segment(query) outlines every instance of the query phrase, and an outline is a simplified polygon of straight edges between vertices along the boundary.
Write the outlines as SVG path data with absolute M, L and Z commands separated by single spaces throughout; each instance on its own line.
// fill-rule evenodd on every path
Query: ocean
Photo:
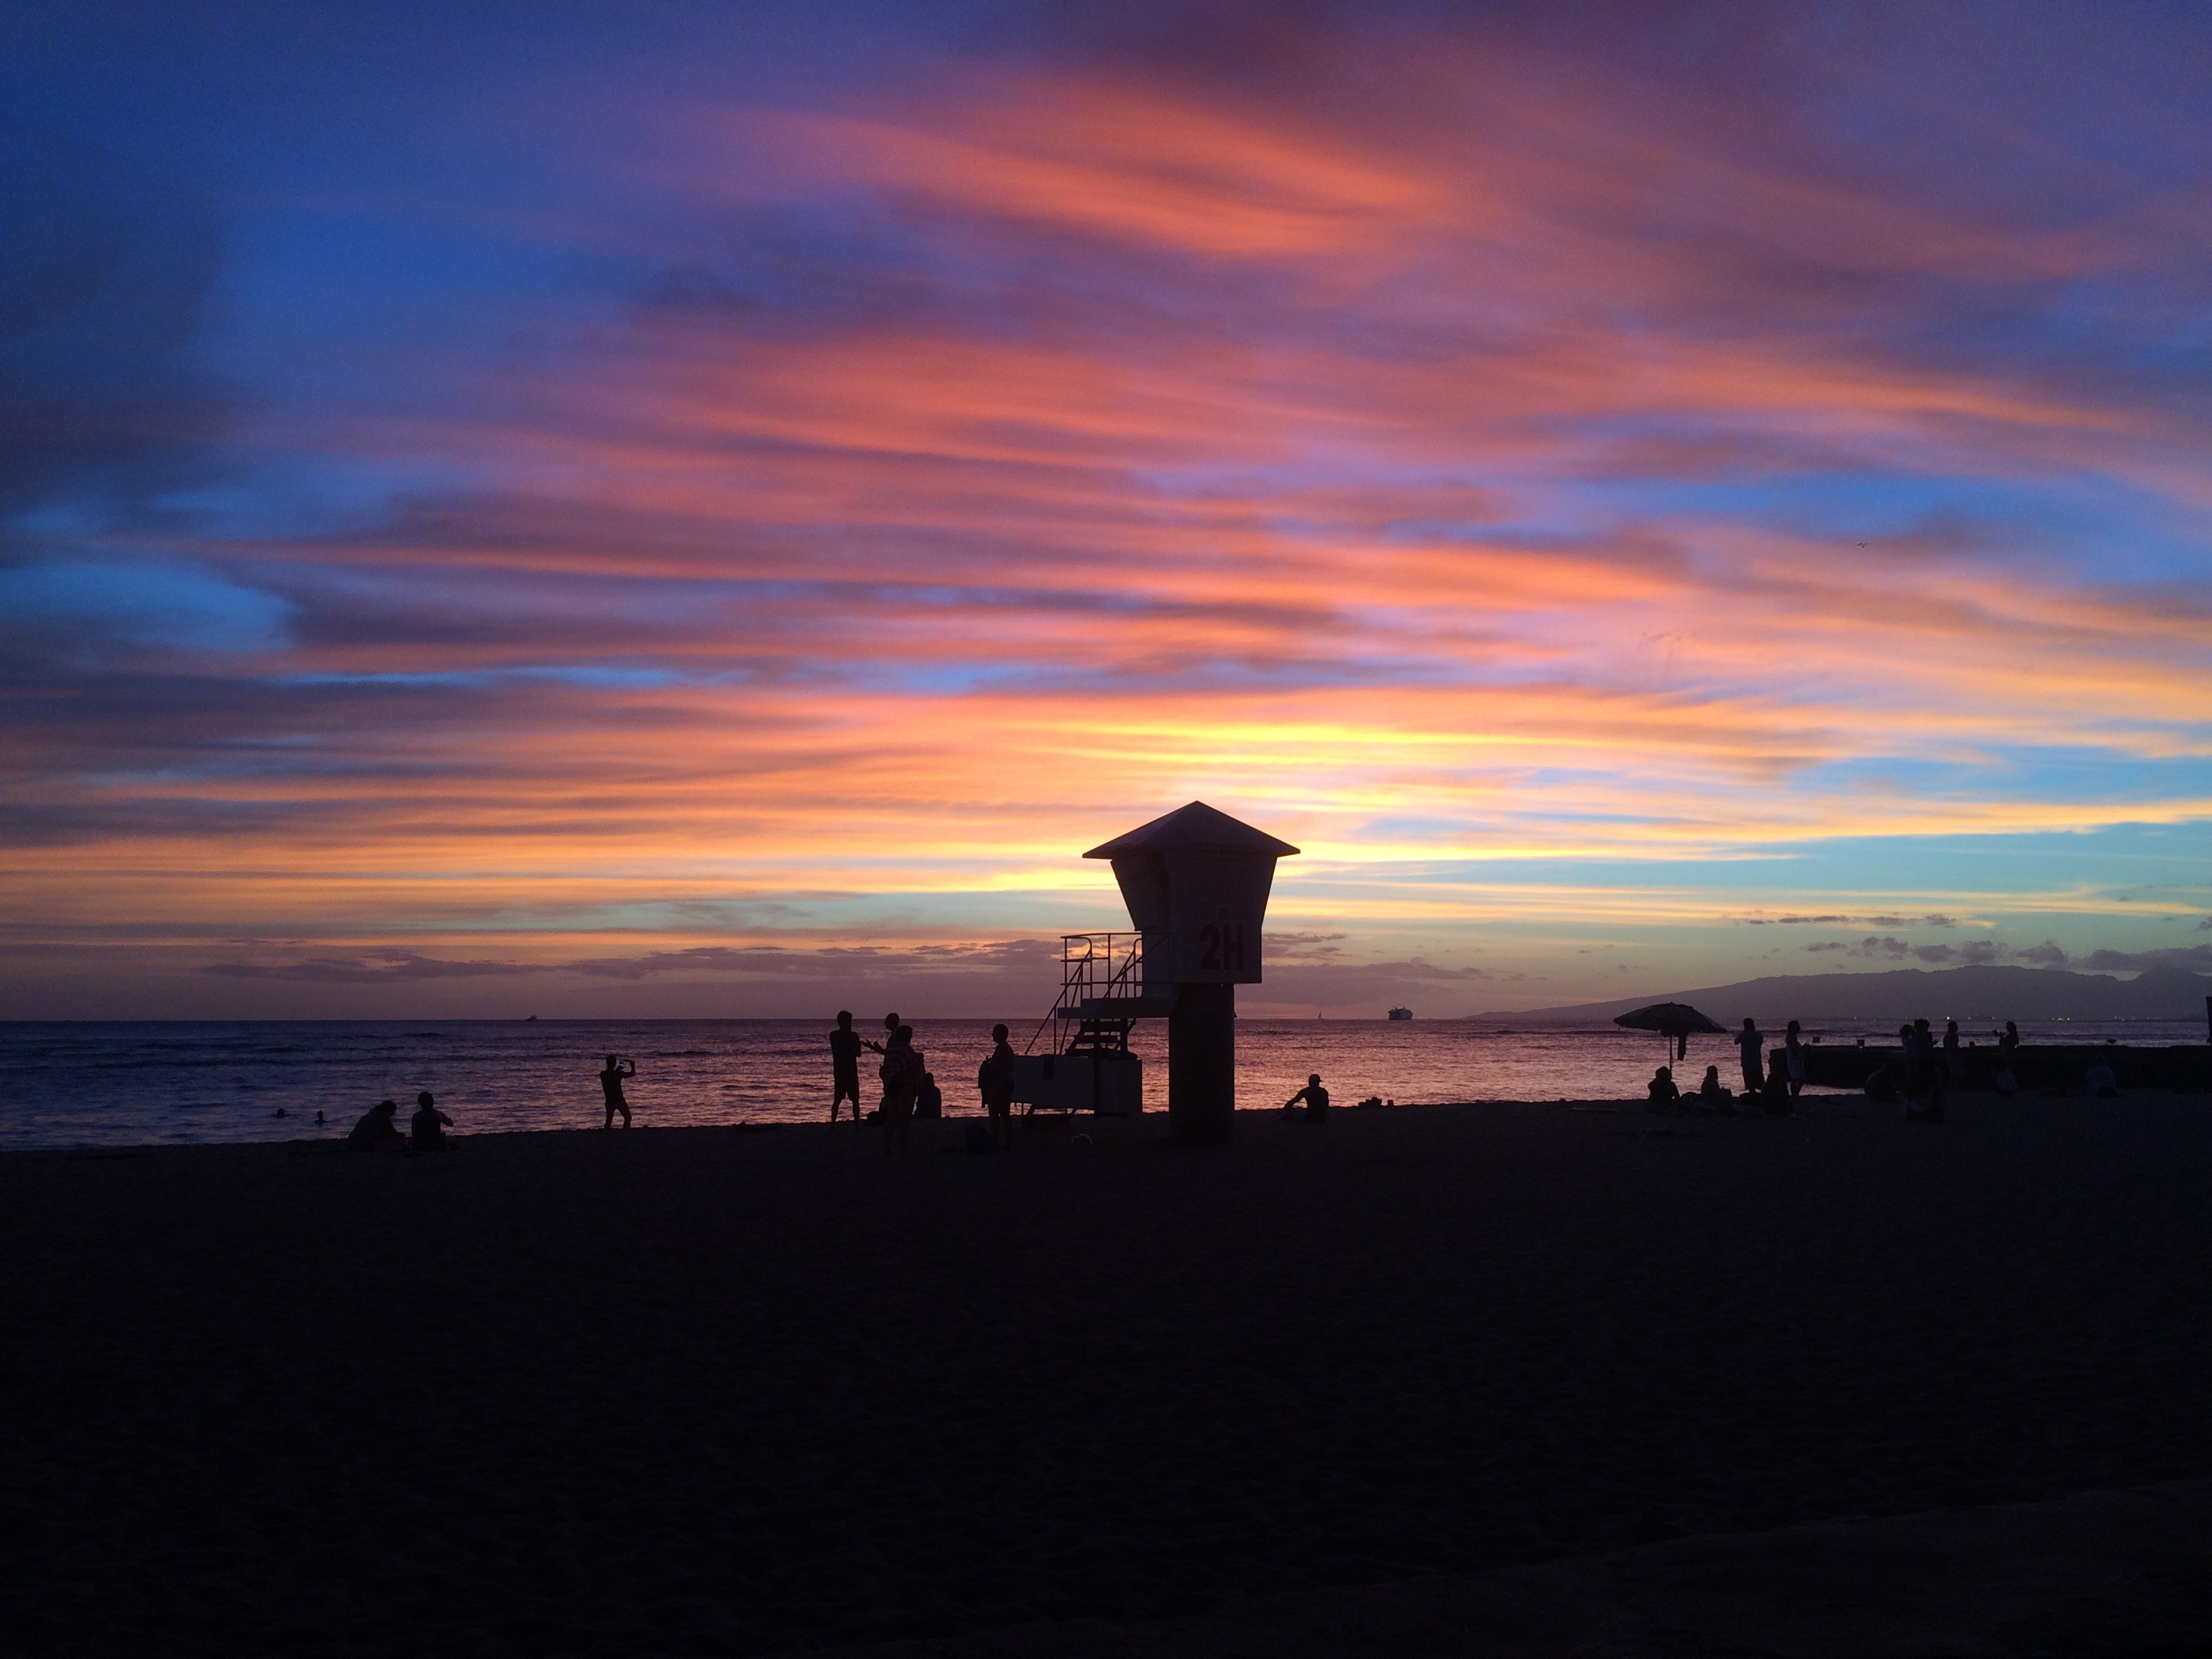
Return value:
M 343 1134 L 371 1104 L 390 1097 L 410 1111 L 417 1091 L 430 1090 L 461 1133 L 598 1127 L 604 1119 L 596 1076 L 607 1051 L 635 1059 L 639 1074 L 626 1090 L 641 1127 L 817 1121 L 826 1118 L 830 1085 L 825 1020 L 391 1021 L 387 1022 L 0 1023 L 0 1065 L 9 1082 L 0 1113 L 0 1149 L 283 1140 Z M 1340 1106 L 1375 1095 L 1403 1103 L 1638 1097 L 1662 1055 L 1662 1038 L 1606 1025 L 1516 1027 L 1507 1022 L 1252 1019 L 1238 1021 L 1238 1100 L 1245 1109 L 1279 1103 L 1318 1071 Z M 917 1038 L 955 1115 L 975 1113 L 975 1068 L 990 1048 L 989 1021 L 916 1019 Z M 2203 1042 L 2201 1021 L 2021 1024 L 2026 1042 Z M 1140 1022 L 1132 1045 L 1145 1061 L 1147 1109 L 1165 1110 L 1165 1023 Z M 1695 1037 L 1677 1075 L 1692 1081 L 1711 1063 L 1735 1082 L 1735 1048 L 1727 1036 Z M 1808 1028 L 1826 1043 L 1885 1040 L 1879 1022 Z M 1976 1028 L 1963 1036 L 1986 1044 L 1994 1034 Z

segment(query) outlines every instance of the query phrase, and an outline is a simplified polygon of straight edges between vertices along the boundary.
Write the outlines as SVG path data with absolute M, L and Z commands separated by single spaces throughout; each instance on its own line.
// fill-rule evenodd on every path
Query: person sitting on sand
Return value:
M 1649 1109 L 1657 1111 L 1670 1107 L 1679 1107 L 1682 1092 L 1674 1080 L 1669 1066 L 1662 1065 L 1656 1070 L 1647 1088 Z
M 347 1137 L 346 1145 L 353 1151 L 368 1152 L 404 1151 L 407 1146 L 407 1137 L 396 1127 L 397 1101 L 387 1099 L 378 1103 L 364 1114 Z
M 1701 1111 L 1734 1115 L 1733 1095 L 1721 1082 L 1717 1065 L 1708 1065 L 1698 1094 Z
M 1793 1109 L 1793 1101 L 1784 1066 L 1778 1065 L 1770 1069 L 1764 1083 L 1759 1099 L 1765 1114 L 1771 1116 L 1790 1115 Z
M 605 1067 L 598 1076 L 603 1090 L 605 1114 L 603 1127 L 611 1129 L 617 1112 L 621 1114 L 625 1129 L 632 1125 L 632 1113 L 625 1097 L 623 1085 L 625 1079 L 634 1078 L 637 1073 L 634 1060 L 627 1060 L 612 1053 L 605 1055 Z
M 1328 1112 L 1329 1093 L 1322 1085 L 1321 1075 L 1310 1073 L 1306 1086 L 1293 1095 L 1285 1105 L 1284 1114 L 1294 1121 L 1315 1123 L 1325 1121 Z M 1304 1110 L 1298 1109 L 1304 1102 Z
M 428 1091 L 417 1094 L 417 1109 L 410 1121 L 410 1139 L 413 1149 L 417 1152 L 444 1150 L 447 1145 L 442 1130 L 453 1127 L 453 1120 L 436 1109 L 434 1096 Z

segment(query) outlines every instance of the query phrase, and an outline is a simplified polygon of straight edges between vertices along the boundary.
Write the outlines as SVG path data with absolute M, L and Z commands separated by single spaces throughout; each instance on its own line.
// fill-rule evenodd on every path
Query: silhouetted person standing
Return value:
M 1310 1074 L 1306 1086 L 1294 1094 L 1285 1103 L 1285 1113 L 1294 1120 L 1312 1123 L 1326 1121 L 1329 1107 L 1329 1092 L 1322 1086 L 1320 1074 Z M 1304 1103 L 1303 1112 L 1298 1109 L 1301 1103 Z
M 1012 1109 L 1016 1056 L 1010 1045 L 1008 1027 L 1001 1022 L 992 1028 L 994 1048 L 979 1068 L 978 1085 L 989 1121 L 994 1145 L 1003 1150 L 1012 1148 Z
M 1927 1065 L 1920 1058 L 1920 1034 L 1908 1023 L 1898 1027 L 1898 1092 L 1905 1096 L 1905 1111 L 1916 1114 L 1927 1102 Z
M 839 1011 L 836 1027 L 829 1036 L 833 1064 L 833 1100 L 830 1120 L 836 1123 L 840 1103 L 849 1098 L 856 1127 L 862 1121 L 858 1066 L 864 1042 L 853 1028 L 853 1014 L 848 1011 Z
M 886 1054 L 901 1024 L 899 1017 L 896 1012 L 885 1014 L 883 1022 L 885 1039 L 881 1042 L 862 1039 L 862 1048 L 880 1055 Z
M 922 1055 L 912 1047 L 913 1028 L 902 1024 L 896 1027 L 884 1047 L 879 1073 L 884 1091 L 880 1111 L 886 1155 L 904 1155 L 908 1149 L 910 1124 L 924 1064 Z
M 1807 1062 L 1800 1022 L 1793 1018 L 1786 1025 L 1784 1064 L 1787 1075 L 1789 1095 L 1793 1101 L 1799 1097 L 1807 1075 Z
M 447 1146 L 442 1130 L 453 1127 L 453 1120 L 436 1109 L 433 1094 L 426 1091 L 417 1095 L 417 1109 L 410 1119 L 411 1143 L 416 1152 L 442 1150 Z
M 634 1060 L 626 1060 L 613 1054 L 605 1055 L 605 1066 L 599 1075 L 604 1095 L 605 1111 L 604 1127 L 611 1129 L 616 1114 L 621 1114 L 625 1129 L 632 1125 L 632 1113 L 624 1094 L 623 1081 L 637 1074 Z
M 1745 1093 L 1755 1097 L 1761 1093 L 1763 1087 L 1763 1062 L 1764 1036 L 1759 1032 L 1753 1017 L 1745 1017 L 1742 1030 L 1735 1038 L 1740 1052 Z
M 1908 1022 L 1899 1028 L 1900 1061 L 1899 1087 L 1909 1113 L 1918 1109 L 1924 1102 L 1925 1081 L 1915 1028 Z
M 1913 1021 L 1914 1039 L 1924 1066 L 1929 1109 L 1933 1117 L 1940 1121 L 1943 1115 L 1950 1079 L 1948 1055 L 1940 1052 L 1929 1021 L 1923 1018 Z

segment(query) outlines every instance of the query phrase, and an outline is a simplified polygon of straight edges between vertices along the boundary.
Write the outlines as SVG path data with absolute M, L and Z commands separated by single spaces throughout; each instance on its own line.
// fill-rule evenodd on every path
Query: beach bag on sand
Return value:
M 1996 1075 L 1994 1085 L 1996 1093 L 2002 1097 L 2009 1097 L 2018 1094 L 2020 1086 L 2013 1073 L 2008 1069 L 2000 1069 Z

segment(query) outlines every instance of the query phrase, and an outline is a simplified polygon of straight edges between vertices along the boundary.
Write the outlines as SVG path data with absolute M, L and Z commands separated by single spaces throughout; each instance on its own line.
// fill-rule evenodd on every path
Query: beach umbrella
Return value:
M 1686 1036 L 1692 1033 L 1725 1034 L 1726 1029 L 1689 1005 L 1675 1002 L 1662 1002 L 1616 1017 L 1613 1023 L 1626 1029 L 1657 1031 L 1674 1043 L 1674 1059 L 1680 1060 L 1686 1052 Z

